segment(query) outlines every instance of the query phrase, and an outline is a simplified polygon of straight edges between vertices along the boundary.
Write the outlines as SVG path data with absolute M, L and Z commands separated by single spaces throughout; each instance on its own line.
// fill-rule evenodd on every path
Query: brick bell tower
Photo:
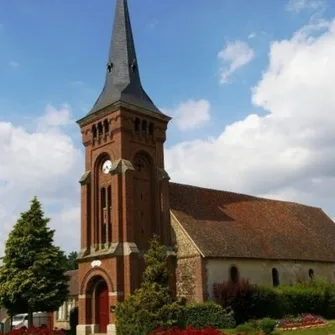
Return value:
M 77 328 L 78 335 L 97 333 L 115 334 L 114 316 L 113 312 L 117 303 L 129 295 L 139 286 L 143 269 L 143 254 L 148 247 L 148 243 L 154 234 L 159 235 L 163 244 L 169 248 L 171 244 L 168 187 L 169 178 L 164 169 L 164 156 L 163 147 L 166 137 L 167 126 L 170 118 L 159 111 L 142 87 L 128 10 L 127 0 L 116 0 L 116 5 L 113 31 L 103 90 L 90 112 L 78 122 L 82 135 L 82 141 L 85 147 L 85 172 L 80 180 L 81 188 L 81 252 L 78 258 L 79 302 L 79 324 Z

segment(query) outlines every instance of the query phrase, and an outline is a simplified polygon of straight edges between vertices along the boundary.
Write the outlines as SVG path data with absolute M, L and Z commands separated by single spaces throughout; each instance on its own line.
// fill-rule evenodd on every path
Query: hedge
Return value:
M 183 307 L 183 316 L 182 324 L 186 327 L 190 326 L 194 328 L 201 329 L 208 327 L 219 329 L 228 328 L 234 328 L 236 324 L 233 311 L 228 311 L 224 310 L 221 306 L 213 302 L 209 302 L 205 303 L 199 303 L 189 304 Z
M 255 285 L 251 285 L 248 281 L 242 281 L 239 283 L 226 282 L 214 284 L 213 291 L 215 301 L 225 308 L 231 307 L 234 311 L 236 320 L 238 324 L 243 323 L 253 318 L 258 319 L 266 317 L 277 318 L 281 318 L 290 315 L 298 315 L 304 313 L 310 313 L 317 314 L 329 319 L 335 318 L 335 285 L 331 283 L 320 282 L 316 281 L 303 284 L 297 284 L 293 286 L 281 286 L 276 288 L 270 287 L 259 287 Z

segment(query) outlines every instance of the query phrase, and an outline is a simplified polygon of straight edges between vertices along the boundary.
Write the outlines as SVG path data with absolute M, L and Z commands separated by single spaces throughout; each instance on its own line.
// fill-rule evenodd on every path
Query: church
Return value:
M 80 127 L 85 154 L 85 164 L 80 182 L 81 192 L 81 250 L 78 259 L 78 300 L 79 314 L 78 335 L 101 333 L 115 334 L 114 310 L 116 305 L 139 287 L 144 266 L 143 256 L 153 235 L 158 235 L 162 244 L 167 248 L 169 269 L 171 273 L 171 287 L 175 293 L 192 301 L 204 301 L 212 298 L 213 283 L 229 280 L 249 279 L 251 283 L 277 286 L 320 275 L 335 281 L 335 224 L 321 209 L 290 202 L 265 199 L 252 196 L 173 183 L 164 167 L 164 144 L 171 118 L 160 111 L 143 88 L 134 43 L 127 0 L 116 0 L 114 23 L 103 89 L 91 110 L 77 122 Z

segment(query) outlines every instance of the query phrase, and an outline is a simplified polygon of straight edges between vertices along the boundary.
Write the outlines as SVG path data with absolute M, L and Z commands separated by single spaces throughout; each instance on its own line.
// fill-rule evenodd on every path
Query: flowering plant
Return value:
M 23 328 L 15 329 L 14 329 L 7 333 L 7 335 L 65 335 L 65 333 L 66 333 L 64 329 L 51 329 L 43 327 L 40 328 L 36 327 L 27 328 L 25 327 L 21 327 Z
M 155 331 L 149 335 L 230 335 L 222 332 L 219 330 L 211 328 L 207 328 L 200 330 L 195 328 L 189 327 L 185 328 L 187 329 L 172 328 L 167 330 L 160 329 L 160 328 Z M 248 333 L 238 333 L 235 335 L 248 335 Z M 255 334 L 258 335 L 263 335 L 263 333 L 258 333 L 260 334 Z
M 304 314 L 294 318 L 289 318 L 283 319 L 279 321 L 278 328 L 282 329 L 303 328 L 309 328 L 328 324 L 326 320 L 320 316 L 309 314 Z

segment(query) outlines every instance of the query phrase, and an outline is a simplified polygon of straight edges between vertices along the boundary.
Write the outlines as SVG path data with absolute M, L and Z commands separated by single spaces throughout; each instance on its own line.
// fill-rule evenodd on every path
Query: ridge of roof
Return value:
M 303 206 L 320 210 L 322 210 L 322 208 L 317 206 L 309 205 L 293 201 L 284 200 L 268 198 L 259 196 L 252 195 L 244 193 L 235 192 L 227 190 L 215 189 L 213 188 L 200 186 L 196 185 L 186 184 L 175 182 L 170 182 L 171 185 L 175 185 L 180 187 L 200 190 L 217 193 L 243 197 L 250 199 L 260 200 L 267 201 L 276 202 L 295 205 Z

